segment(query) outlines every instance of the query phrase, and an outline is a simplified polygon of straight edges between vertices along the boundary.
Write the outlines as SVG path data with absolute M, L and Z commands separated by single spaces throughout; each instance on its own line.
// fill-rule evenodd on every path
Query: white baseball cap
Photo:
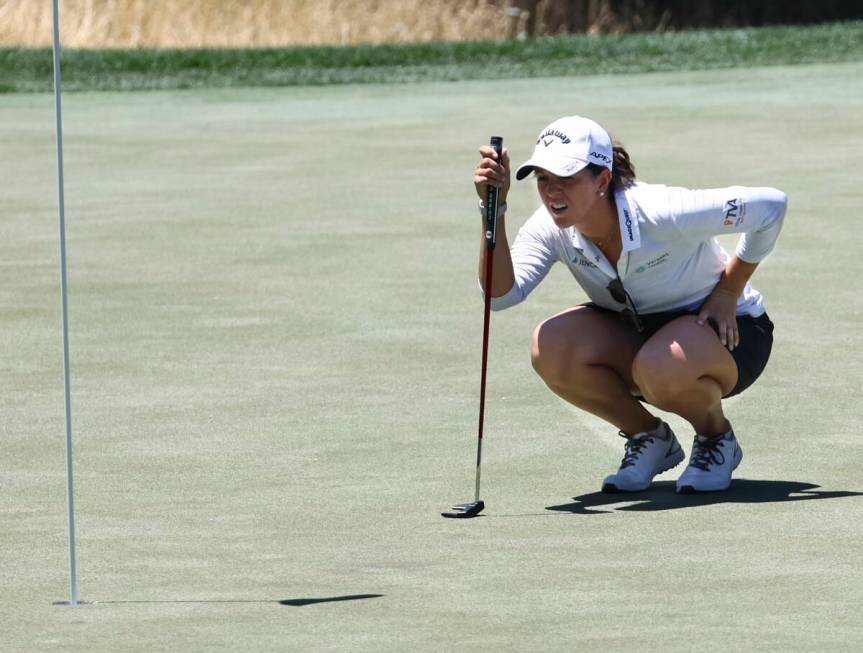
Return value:
M 613 152 L 611 140 L 607 132 L 593 120 L 579 116 L 567 116 L 554 121 L 539 134 L 533 154 L 516 172 L 516 179 L 522 180 L 536 168 L 541 168 L 557 176 L 566 177 L 572 176 L 592 162 L 612 170 L 613 160 Z

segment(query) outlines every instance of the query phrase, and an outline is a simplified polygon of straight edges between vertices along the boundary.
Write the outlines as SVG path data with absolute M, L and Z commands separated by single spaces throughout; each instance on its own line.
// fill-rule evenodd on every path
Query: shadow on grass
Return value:
M 217 599 L 211 600 L 204 599 L 192 600 L 126 600 L 104 601 L 93 601 L 88 603 L 101 605 L 150 604 L 251 604 L 255 603 L 270 604 L 277 604 L 286 606 L 299 607 L 323 603 L 351 601 L 383 597 L 383 594 L 357 594 L 351 595 L 310 598 L 297 598 L 277 600 L 221 600 Z M 68 605 L 68 602 L 58 602 L 57 605 Z
M 385 596 L 380 594 L 361 594 L 354 595 L 320 598 L 284 599 L 279 601 L 279 604 L 298 607 L 314 604 L 330 602 L 350 601 L 374 598 Z
M 723 492 L 683 495 L 675 494 L 675 481 L 664 481 L 655 483 L 645 492 L 606 494 L 598 492 L 576 496 L 573 503 L 547 507 L 545 510 L 578 514 L 603 514 L 615 511 L 651 511 L 670 510 L 729 503 L 767 503 L 839 498 L 863 495 L 859 492 L 843 491 L 817 491 L 818 485 L 803 482 L 735 479 L 728 491 Z M 626 504 L 618 507 L 613 504 Z

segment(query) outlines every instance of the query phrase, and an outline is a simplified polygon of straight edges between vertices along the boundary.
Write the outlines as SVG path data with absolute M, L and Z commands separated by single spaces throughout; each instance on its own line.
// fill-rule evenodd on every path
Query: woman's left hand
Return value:
M 697 323 L 702 326 L 707 325 L 708 319 L 715 325 L 720 341 L 730 351 L 739 345 L 739 334 L 736 317 L 737 297 L 734 293 L 715 287 L 700 309 L 697 318 Z

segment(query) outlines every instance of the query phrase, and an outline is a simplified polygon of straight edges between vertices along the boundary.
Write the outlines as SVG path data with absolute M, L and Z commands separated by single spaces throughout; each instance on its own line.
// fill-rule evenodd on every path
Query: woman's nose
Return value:
M 547 191 L 550 195 L 553 194 L 559 194 L 562 190 L 562 184 L 555 180 L 553 180 L 548 182 Z

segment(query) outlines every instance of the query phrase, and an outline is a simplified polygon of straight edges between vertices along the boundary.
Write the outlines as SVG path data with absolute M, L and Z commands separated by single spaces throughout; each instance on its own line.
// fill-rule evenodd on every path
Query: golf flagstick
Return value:
M 57 605 L 78 606 L 75 541 L 74 502 L 73 480 L 69 353 L 65 232 L 65 221 L 63 159 L 60 62 L 59 19 L 58 0 L 53 0 L 53 61 L 57 156 L 59 229 L 62 330 L 63 340 L 64 385 L 66 440 L 67 504 L 69 544 L 70 598 L 68 602 L 56 602 Z
M 489 334 L 492 274 L 493 270 L 493 257 L 495 245 L 498 204 L 498 188 L 488 184 L 485 206 L 485 245 L 486 261 L 484 281 L 484 312 L 480 396 L 475 487 L 475 500 L 471 502 L 453 505 L 450 512 L 442 512 L 442 516 L 452 518 L 469 518 L 478 515 L 484 508 L 484 502 L 480 500 L 481 461 L 482 451 Z M 501 159 L 503 138 L 492 136 L 490 144 L 497 154 L 497 161 Z

